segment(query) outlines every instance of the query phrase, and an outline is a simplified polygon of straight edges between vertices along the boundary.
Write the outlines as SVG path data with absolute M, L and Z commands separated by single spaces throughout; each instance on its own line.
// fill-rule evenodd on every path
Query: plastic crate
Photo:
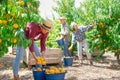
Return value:
M 66 58 L 65 56 L 64 61 L 64 65 L 67 66 L 72 66 L 73 62 L 73 57 L 70 57 Z
M 45 74 L 46 80 L 65 80 L 65 73 L 59 73 L 57 74 Z

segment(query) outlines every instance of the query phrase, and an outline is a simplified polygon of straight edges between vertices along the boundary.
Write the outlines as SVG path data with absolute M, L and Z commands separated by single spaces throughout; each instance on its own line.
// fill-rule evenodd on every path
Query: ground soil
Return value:
M 93 65 L 89 65 L 89 62 L 85 60 L 84 61 L 82 65 L 78 66 L 79 60 L 74 60 L 73 66 L 69 67 L 65 67 L 65 68 L 67 71 L 66 75 L 65 76 L 65 80 L 120 80 L 120 66 L 117 61 L 116 58 L 113 53 L 108 52 L 107 54 L 106 52 L 102 59 L 96 60 L 93 61 Z M 3 64 L 1 65 L 0 66 L 0 80 L 13 80 L 12 65 L 12 63 L 15 57 L 15 55 L 10 54 L 6 54 L 4 57 L 0 58 L 0 64 Z M 20 71 L 19 73 L 21 80 L 34 80 L 33 77 L 32 70 L 29 70 L 25 65 L 21 63 Z

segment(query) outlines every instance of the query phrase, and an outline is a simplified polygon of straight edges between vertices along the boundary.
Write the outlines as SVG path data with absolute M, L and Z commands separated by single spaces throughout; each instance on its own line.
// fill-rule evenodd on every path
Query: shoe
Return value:
M 91 59 L 90 61 L 90 65 L 93 65 L 93 61 Z
M 81 66 L 82 66 L 83 63 L 80 63 L 79 61 L 78 65 Z
M 83 59 L 81 59 L 80 62 L 81 66 L 83 63 Z
M 19 77 L 19 75 L 17 74 L 14 75 L 14 80 L 20 80 Z

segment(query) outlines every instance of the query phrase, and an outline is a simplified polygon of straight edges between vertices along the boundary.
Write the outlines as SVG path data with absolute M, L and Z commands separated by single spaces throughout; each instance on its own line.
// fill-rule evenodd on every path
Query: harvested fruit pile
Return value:
M 51 67 L 49 68 L 51 69 L 47 69 L 45 70 L 46 74 L 54 74 L 61 73 L 65 73 L 65 69 L 63 68 L 58 68 L 53 66 Z
M 41 64 L 42 65 L 46 65 L 46 63 L 45 59 L 41 57 L 37 57 L 38 62 L 36 63 L 40 65 Z

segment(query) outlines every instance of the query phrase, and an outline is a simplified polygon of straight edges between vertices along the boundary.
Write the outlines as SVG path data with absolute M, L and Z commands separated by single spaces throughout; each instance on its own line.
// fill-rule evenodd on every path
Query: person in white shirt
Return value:
M 67 57 L 67 56 L 71 56 L 71 54 L 69 50 L 68 49 L 68 44 L 70 40 L 70 32 L 68 24 L 66 22 L 66 18 L 64 17 L 60 17 L 61 27 L 61 32 L 60 33 L 63 39 L 64 52 L 64 56 Z

